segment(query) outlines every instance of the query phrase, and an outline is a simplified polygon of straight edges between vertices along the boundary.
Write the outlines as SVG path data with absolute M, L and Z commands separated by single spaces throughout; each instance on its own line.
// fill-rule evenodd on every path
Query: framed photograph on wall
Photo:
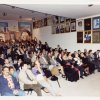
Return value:
M 32 23 L 30 22 L 18 22 L 19 31 L 23 32 L 24 31 L 30 31 L 28 32 L 32 33 Z M 35 25 L 36 27 L 36 22 Z
M 60 17 L 58 16 L 52 16 L 53 21 L 53 25 L 59 24 Z
M 44 18 L 44 26 L 47 26 L 47 18 Z
M 83 43 L 83 32 L 77 32 L 77 43 Z
M 60 24 L 60 33 L 65 33 L 65 25 L 64 24 Z
M 77 20 L 76 23 L 76 30 L 79 31 L 83 31 L 84 29 L 84 20 Z
M 76 21 L 72 21 L 74 22 L 71 22 L 70 29 L 71 27 L 71 32 L 77 31 L 76 30 Z
M 100 31 L 93 31 L 92 38 L 93 43 L 100 43 Z
M 60 23 L 64 23 L 65 21 L 65 17 L 60 17 Z
M 85 31 L 84 34 L 84 43 L 91 43 L 91 31 Z
M 94 17 L 92 20 L 92 29 L 95 30 L 100 29 L 100 17 Z
M 58 24 L 56 27 L 56 34 L 59 34 L 60 32 L 60 26 Z
M 84 19 L 84 29 L 85 31 L 90 30 L 91 30 L 91 18 L 87 18 L 89 19 Z
M 70 32 L 70 28 L 71 20 L 70 19 L 66 19 L 65 26 L 65 30 L 66 34 L 68 32 Z
M 47 19 L 47 24 L 48 26 L 52 26 L 52 16 L 49 16 Z
M 0 32 L 3 33 L 8 31 L 8 23 L 6 22 L 0 22 Z

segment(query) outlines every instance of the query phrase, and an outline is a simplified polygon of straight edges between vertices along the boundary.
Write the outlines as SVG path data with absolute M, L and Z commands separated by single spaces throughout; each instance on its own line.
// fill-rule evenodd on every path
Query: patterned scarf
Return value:
M 14 89 L 14 87 L 15 87 L 13 82 L 12 77 L 11 75 L 7 76 L 4 76 L 4 79 L 5 77 L 8 82 L 8 86 L 10 89 Z

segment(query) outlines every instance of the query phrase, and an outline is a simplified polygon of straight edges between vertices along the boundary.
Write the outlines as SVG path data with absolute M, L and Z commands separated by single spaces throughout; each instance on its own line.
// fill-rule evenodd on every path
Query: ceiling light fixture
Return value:
M 13 10 L 15 7 L 16 6 L 12 6 Z
M 93 5 L 94 4 L 89 4 L 88 7 L 92 7 Z

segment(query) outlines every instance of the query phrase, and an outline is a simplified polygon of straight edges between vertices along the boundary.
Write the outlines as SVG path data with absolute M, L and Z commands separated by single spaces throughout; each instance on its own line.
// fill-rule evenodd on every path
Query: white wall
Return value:
M 44 43 L 45 41 L 49 43 L 48 44 L 52 47 L 56 47 L 59 43 L 60 45 L 63 49 L 67 48 L 69 52 L 70 50 L 72 52 L 79 49 L 83 51 L 85 48 L 89 50 L 90 49 L 92 49 L 94 51 L 98 49 L 100 49 L 100 43 L 98 44 L 94 44 L 90 43 L 92 44 L 87 43 L 89 44 L 77 43 L 77 33 L 75 32 L 68 33 L 56 34 L 52 34 L 52 31 L 51 26 L 49 26 L 45 27 L 36 29 L 33 30 L 33 37 L 36 37 Z

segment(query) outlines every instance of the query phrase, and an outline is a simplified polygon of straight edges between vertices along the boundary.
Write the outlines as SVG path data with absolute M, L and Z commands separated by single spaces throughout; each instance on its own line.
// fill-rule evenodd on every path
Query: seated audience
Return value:
M 41 89 L 42 89 L 46 92 L 48 92 L 48 90 L 39 84 L 36 79 L 31 70 L 28 69 L 28 67 L 27 63 L 22 63 L 21 68 L 22 68 L 19 73 L 19 76 L 18 76 L 21 89 L 24 89 L 22 90 L 26 89 L 30 89 L 30 88 L 34 90 L 37 94 L 38 96 L 42 96 Z

